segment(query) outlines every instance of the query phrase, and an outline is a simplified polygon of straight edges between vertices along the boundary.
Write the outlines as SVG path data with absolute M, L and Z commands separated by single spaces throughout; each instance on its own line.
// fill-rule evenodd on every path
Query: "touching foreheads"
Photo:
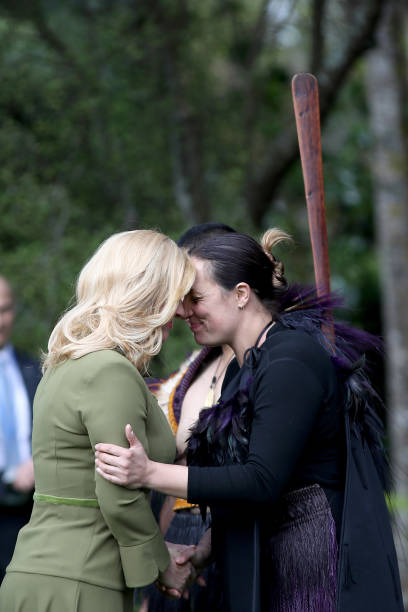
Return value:
M 239 233 L 224 234 L 210 239 L 202 244 L 189 249 L 189 254 L 194 257 L 209 262 L 213 279 L 222 287 L 227 290 L 231 290 L 239 283 L 244 282 L 248 284 L 262 303 L 270 310 L 274 310 L 276 302 L 287 289 L 287 282 L 284 273 L 284 265 L 270 252 L 278 243 L 290 240 L 290 236 L 278 228 L 273 228 L 266 231 L 259 243 L 248 235 Z

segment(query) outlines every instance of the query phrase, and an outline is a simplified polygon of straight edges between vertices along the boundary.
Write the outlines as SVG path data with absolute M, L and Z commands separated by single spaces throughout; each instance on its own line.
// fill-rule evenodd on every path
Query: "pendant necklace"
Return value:
M 217 382 L 221 376 L 225 371 L 227 367 L 232 360 L 234 356 L 233 354 L 227 361 L 225 365 L 222 369 L 218 375 L 218 369 L 221 363 L 222 357 L 222 353 L 219 358 L 216 369 L 211 381 L 208 393 L 207 393 L 204 405 L 205 409 L 211 407 L 215 404 L 215 389 Z

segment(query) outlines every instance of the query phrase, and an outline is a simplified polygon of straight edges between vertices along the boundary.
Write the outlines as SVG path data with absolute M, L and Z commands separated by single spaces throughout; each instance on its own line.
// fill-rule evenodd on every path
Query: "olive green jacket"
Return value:
M 149 493 L 140 489 L 132 490 L 110 483 L 95 473 L 94 447 L 97 442 L 108 442 L 128 447 L 124 432 L 126 424 L 130 424 L 151 458 L 161 462 L 173 462 L 175 453 L 174 438 L 164 415 L 153 396 L 149 392 L 141 375 L 127 359 L 115 351 L 104 350 L 89 354 L 79 359 L 71 359 L 47 371 L 38 388 L 34 403 L 33 454 L 37 494 L 71 500 L 35 501 L 32 516 L 28 525 L 21 530 L 13 558 L 7 570 L 58 576 L 116 589 L 146 585 L 154 581 L 160 571 L 164 570 L 169 562 L 169 555 L 161 533 L 151 511 Z

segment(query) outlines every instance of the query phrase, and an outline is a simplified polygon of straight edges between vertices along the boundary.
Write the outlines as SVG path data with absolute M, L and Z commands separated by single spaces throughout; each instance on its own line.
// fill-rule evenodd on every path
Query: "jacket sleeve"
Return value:
M 135 587 L 150 584 L 157 578 L 159 571 L 165 570 L 170 560 L 168 550 L 151 510 L 149 493 L 140 489 L 132 490 L 111 483 L 95 473 L 96 495 L 99 502 L 101 512 L 110 530 L 118 543 L 125 580 L 128 587 Z M 93 449 L 97 442 L 107 442 L 127 447 L 128 443 L 124 433 L 126 424 L 130 424 L 148 454 L 149 447 L 146 431 L 146 421 L 148 406 L 148 392 L 140 375 L 127 360 L 119 358 L 96 368 L 87 374 L 84 390 L 80 399 L 80 411 Z
M 270 362 L 257 379 L 254 401 L 254 414 L 247 461 L 243 464 L 214 467 L 189 467 L 188 480 L 188 501 L 195 503 L 242 502 L 256 503 L 273 502 L 280 494 L 293 472 L 297 461 L 309 436 L 325 394 L 323 386 L 316 375 L 304 362 L 291 358 L 281 358 Z

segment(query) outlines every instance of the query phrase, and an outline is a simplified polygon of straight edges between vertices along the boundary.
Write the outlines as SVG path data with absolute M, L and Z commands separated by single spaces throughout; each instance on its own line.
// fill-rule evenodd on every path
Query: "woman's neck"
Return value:
M 228 345 L 224 344 L 225 345 L 221 345 L 221 359 L 223 362 L 227 362 L 231 360 L 234 354 L 234 352 L 232 348 Z
M 272 315 L 266 310 L 255 315 L 248 310 L 242 320 L 242 322 L 237 331 L 236 337 L 231 345 L 235 353 L 240 367 L 242 366 L 244 358 L 245 350 L 254 346 L 257 340 L 259 337 L 258 347 L 265 341 L 266 335 L 269 329 L 268 322 L 272 324 Z M 259 338 L 260 333 L 263 335 Z

